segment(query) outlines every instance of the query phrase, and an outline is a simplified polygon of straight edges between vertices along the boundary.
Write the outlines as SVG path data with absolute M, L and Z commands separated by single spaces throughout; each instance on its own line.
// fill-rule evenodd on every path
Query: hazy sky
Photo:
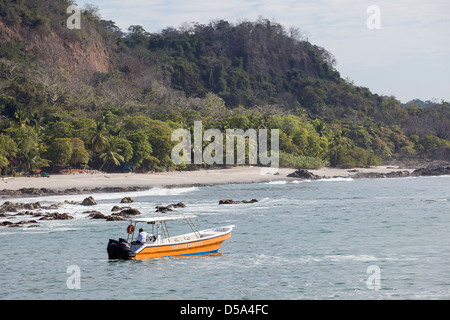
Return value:
M 206 24 L 215 19 L 223 19 L 233 23 L 243 20 L 254 21 L 261 17 L 277 22 L 288 28 L 292 26 L 299 28 L 308 38 L 311 43 L 324 47 L 336 57 L 337 63 L 336 68 L 343 78 L 349 78 L 354 81 L 355 85 L 367 87 L 373 92 L 383 95 L 392 95 L 403 102 L 416 98 L 424 100 L 441 99 L 450 101 L 450 0 L 376 0 L 372 1 L 356 0 L 225 0 L 219 1 L 207 0 L 173 0 L 169 1 L 155 0 L 76 0 L 81 8 L 87 3 L 96 5 L 102 18 L 113 21 L 125 32 L 130 25 L 140 25 L 150 32 L 158 32 L 169 26 L 178 27 L 185 23 L 195 22 Z M 375 5 L 380 9 L 379 16 L 374 16 L 375 12 L 367 10 L 370 5 Z M 368 28 L 367 20 L 370 26 L 379 21 L 379 28 Z

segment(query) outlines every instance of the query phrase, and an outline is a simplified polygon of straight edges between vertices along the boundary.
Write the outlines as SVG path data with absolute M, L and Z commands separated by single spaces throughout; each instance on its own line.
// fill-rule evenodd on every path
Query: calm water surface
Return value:
M 335 179 L 316 181 L 279 182 L 194 188 L 154 189 L 148 191 L 124 194 L 93 194 L 99 205 L 92 207 L 66 204 L 56 211 L 70 213 L 76 219 L 67 221 L 43 221 L 40 228 L 0 228 L 0 299 L 290 299 L 450 299 L 449 267 L 450 263 L 450 176 L 435 177 L 388 179 Z M 140 210 L 147 217 L 161 215 L 153 211 L 156 205 L 165 205 L 181 201 L 188 206 L 170 214 L 195 214 L 197 227 L 202 229 L 231 224 L 237 225 L 232 235 L 215 255 L 177 258 L 163 258 L 145 261 L 107 261 L 106 246 L 109 238 L 124 237 L 127 223 L 86 219 L 85 210 L 98 210 L 107 215 L 123 196 L 132 196 L 135 201 L 131 206 Z M 19 202 L 40 202 L 48 204 L 69 200 L 82 201 L 87 195 L 78 196 L 47 197 L 13 200 Z M 67 272 L 72 265 L 80 269 L 79 289 L 69 289 L 73 273 Z M 258 204 L 218 205 L 220 199 L 247 200 L 257 198 Z M 181 222 L 175 222 L 170 230 L 173 235 L 186 230 Z M 32 219 L 24 216 L 8 220 L 15 221 Z M 371 273 L 369 267 L 377 269 L 380 273 Z

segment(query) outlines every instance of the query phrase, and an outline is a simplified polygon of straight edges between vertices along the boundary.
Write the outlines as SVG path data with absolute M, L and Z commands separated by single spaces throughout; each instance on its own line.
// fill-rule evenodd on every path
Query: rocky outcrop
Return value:
M 38 222 L 34 220 L 29 220 L 31 221 L 22 221 L 14 223 L 9 221 L 6 221 L 0 222 L 0 226 L 9 227 L 24 227 L 22 226 L 29 224 L 33 224 L 27 227 L 29 228 L 36 227 L 40 227 L 40 225 L 36 224 Z
M 108 216 L 106 219 L 106 221 L 122 221 L 127 220 L 123 218 L 123 217 L 111 215 L 112 216 Z
M 179 203 L 168 205 L 174 208 L 185 208 L 186 206 L 184 203 L 180 202 Z
M 410 177 L 429 176 L 450 175 L 450 167 L 441 167 L 439 168 L 435 168 L 431 169 L 427 168 L 423 168 L 417 169 L 412 172 L 404 170 L 405 171 L 396 171 L 385 173 L 370 172 L 362 173 L 357 173 L 351 176 L 353 178 L 393 178 Z
M 380 172 L 358 172 L 358 170 L 349 170 L 348 173 L 355 173 L 345 177 L 350 177 L 354 179 L 369 178 L 397 178 L 410 177 L 429 176 L 450 175 L 450 166 L 434 168 L 423 168 L 417 169 L 412 172 L 407 170 L 399 171 L 393 171 L 384 173 Z M 308 170 L 300 169 L 286 176 L 289 177 L 314 180 L 324 178 L 342 178 L 342 176 L 324 177 L 320 177 L 309 172 Z
M 0 207 L 0 213 L 11 212 L 17 212 L 21 210 L 35 210 L 39 209 L 46 210 L 50 210 L 57 209 L 58 205 L 54 204 L 49 206 L 42 206 L 40 202 L 30 203 L 16 203 L 8 201 L 5 201 Z
M 139 210 L 132 208 L 122 209 L 119 213 L 115 213 L 112 215 L 118 215 L 126 217 L 138 215 L 142 214 L 141 213 Z
M 173 211 L 169 206 L 158 206 L 154 207 L 156 208 L 155 212 L 160 212 L 164 213 L 168 212 Z
M 308 179 L 312 180 L 319 179 L 320 177 L 306 170 L 302 169 L 299 169 L 294 172 L 290 174 L 287 175 L 287 177 L 297 178 L 304 179 Z
M 237 201 L 230 199 L 219 200 L 219 204 L 235 204 L 250 203 L 254 203 L 259 201 L 257 199 L 245 200 L 241 201 Z
M 92 196 L 88 196 L 90 197 L 85 198 L 81 204 L 81 205 L 85 206 L 89 206 L 96 205 L 97 203 Z
M 450 166 L 446 166 L 448 167 L 443 167 L 431 169 L 425 168 L 417 169 L 414 171 L 413 171 L 411 175 L 414 176 L 433 176 L 446 175 L 450 175 Z
M 132 203 L 135 201 L 130 197 L 125 197 L 119 202 L 122 203 Z
M 89 213 L 89 216 L 88 214 L 87 218 L 92 219 L 106 219 L 107 217 L 107 216 L 98 211 L 89 211 L 85 212 L 82 213 Z
M 411 175 L 409 171 L 395 171 L 386 173 L 372 172 L 367 172 L 363 173 L 359 172 L 351 176 L 351 177 L 355 179 L 362 178 L 395 178 L 408 177 Z
M 183 208 L 187 206 L 181 202 L 175 204 L 171 204 L 167 206 L 156 206 L 156 211 L 154 212 L 160 212 L 164 213 L 168 212 L 173 211 L 172 208 Z
M 38 220 L 70 220 L 74 219 L 73 217 L 66 213 L 60 213 L 56 212 L 54 213 L 50 213 L 46 214 Z

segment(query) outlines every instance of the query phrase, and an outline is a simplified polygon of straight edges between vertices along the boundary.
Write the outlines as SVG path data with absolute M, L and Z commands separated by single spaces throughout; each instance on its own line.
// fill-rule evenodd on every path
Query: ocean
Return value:
M 53 211 L 73 215 L 74 220 L 52 221 L 38 221 L 41 226 L 37 228 L 21 228 L 0 227 L 0 299 L 26 300 L 33 299 L 65 300 L 80 299 L 130 299 L 134 300 L 225 299 L 239 300 L 256 299 L 285 300 L 348 299 L 450 299 L 449 267 L 450 263 L 450 176 L 378 179 L 362 179 L 340 178 L 311 181 L 290 180 L 253 184 L 234 184 L 205 187 L 159 188 L 129 193 L 92 194 L 98 205 L 87 208 L 78 204 L 65 204 Z M 142 217 L 160 216 L 164 214 L 155 212 L 155 206 L 183 202 L 186 206 L 163 215 L 182 214 L 195 215 L 194 221 L 200 230 L 230 224 L 235 225 L 231 238 L 224 242 L 217 254 L 137 261 L 109 261 L 106 250 L 108 240 L 126 236 L 127 221 L 88 220 L 86 210 L 97 210 L 109 216 L 114 205 L 126 206 L 118 202 L 125 196 L 131 196 L 136 202 L 127 205 L 142 211 Z M 89 195 L 66 195 L 11 200 L 15 202 L 40 202 L 43 206 L 68 200 L 80 202 Z M 218 205 L 221 199 L 245 200 L 258 199 L 257 203 Z M 171 236 L 184 231 L 182 222 L 168 223 Z M 14 222 L 33 218 L 20 216 L 0 219 Z

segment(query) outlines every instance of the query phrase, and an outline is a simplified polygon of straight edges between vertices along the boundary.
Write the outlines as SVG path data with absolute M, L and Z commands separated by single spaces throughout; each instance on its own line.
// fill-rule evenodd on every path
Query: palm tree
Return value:
M 102 160 L 103 160 L 103 163 L 99 169 L 101 172 L 101 170 L 106 163 L 112 163 L 116 166 L 125 161 L 123 156 L 118 153 L 122 151 L 122 150 L 118 148 L 116 143 L 112 143 L 108 145 L 106 150 L 98 157 Z
M 30 120 L 26 112 L 23 108 L 18 108 L 14 114 L 14 116 L 16 119 L 20 127 L 24 127 L 26 124 L 30 122 Z
M 94 136 L 90 139 L 92 150 L 95 152 L 100 152 L 106 149 L 110 144 L 107 137 L 106 132 L 105 123 L 102 121 L 97 121 L 97 124 Z
M 319 137 L 328 137 L 329 133 L 329 130 L 326 124 L 322 120 L 318 120 L 316 121 L 315 122 L 314 127 L 316 131 L 319 135 Z
M 338 162 L 338 154 L 340 150 L 344 149 L 348 149 L 352 147 L 353 145 L 351 140 L 346 136 L 346 132 L 341 131 L 334 133 L 334 134 L 331 139 L 330 148 L 333 153 L 333 161 L 332 166 L 336 166 Z

